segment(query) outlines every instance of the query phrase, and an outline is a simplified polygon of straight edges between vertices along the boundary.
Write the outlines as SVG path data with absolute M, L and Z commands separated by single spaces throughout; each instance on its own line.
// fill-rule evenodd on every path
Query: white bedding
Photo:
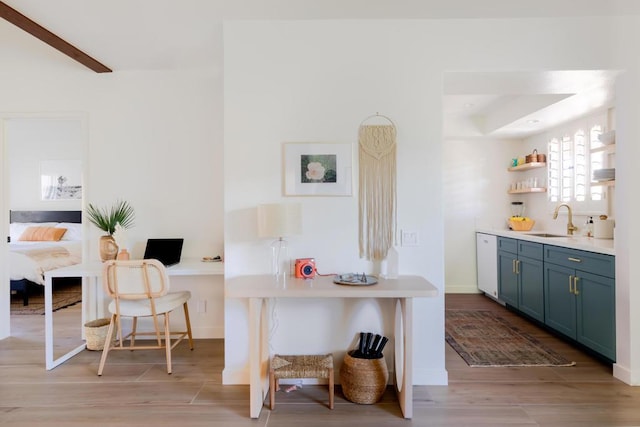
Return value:
M 81 263 L 82 257 L 82 241 L 33 242 L 17 241 L 9 244 L 10 248 L 9 260 L 10 280 L 20 280 L 25 279 L 38 284 L 44 285 L 44 272 L 54 269 L 75 264 Z

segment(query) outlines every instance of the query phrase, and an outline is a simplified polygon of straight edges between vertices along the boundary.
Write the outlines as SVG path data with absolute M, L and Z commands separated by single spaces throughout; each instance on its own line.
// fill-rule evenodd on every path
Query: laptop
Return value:
M 158 260 L 167 267 L 174 265 L 180 262 L 182 249 L 184 240 L 183 238 L 153 238 L 147 240 L 144 256 L 143 259 L 156 259 Z

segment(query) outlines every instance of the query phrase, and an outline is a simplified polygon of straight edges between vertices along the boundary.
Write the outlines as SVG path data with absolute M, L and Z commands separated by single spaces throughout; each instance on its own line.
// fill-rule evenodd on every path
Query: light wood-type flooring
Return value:
M 447 344 L 445 357 L 449 378 L 449 386 L 416 386 L 414 390 L 414 416 L 412 420 L 403 420 L 391 387 L 379 404 L 359 405 L 346 401 L 337 386 L 335 408 L 332 412 L 325 405 L 327 397 L 326 387 L 309 385 L 290 393 L 278 392 L 274 412 L 265 406 L 259 419 L 248 419 L 248 386 L 223 386 L 221 382 L 224 354 L 222 340 L 196 340 L 196 350 L 190 352 L 185 342 L 175 349 L 173 375 L 166 375 L 163 351 L 115 352 L 109 356 L 103 377 L 96 376 L 100 352 L 85 351 L 52 371 L 45 371 L 43 343 L 44 316 L 12 316 L 13 337 L 0 341 L 0 425 L 21 426 L 240 426 L 263 427 L 364 426 L 368 427 L 411 426 L 640 426 L 640 387 L 630 387 L 612 377 L 611 366 L 596 360 L 521 319 L 483 295 L 446 295 L 447 308 L 495 309 L 549 346 L 578 362 L 575 367 L 547 368 L 470 368 Z M 59 341 L 71 345 L 77 340 L 73 326 L 80 324 L 76 307 L 57 312 L 55 322 Z

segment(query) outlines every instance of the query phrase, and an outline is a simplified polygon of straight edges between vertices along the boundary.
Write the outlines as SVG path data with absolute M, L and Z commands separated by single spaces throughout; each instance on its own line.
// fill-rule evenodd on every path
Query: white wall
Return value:
M 46 161 L 70 161 L 77 162 L 80 169 L 85 158 L 85 125 L 82 118 L 25 118 L 8 119 L 5 124 L 9 167 L 10 210 L 80 210 L 82 206 L 82 199 L 60 200 L 42 200 L 40 176 L 41 172 L 41 162 Z M 82 177 L 82 168 L 77 171 Z
M 223 219 L 222 76 L 217 68 L 191 70 L 144 72 L 119 72 L 97 75 L 71 63 L 66 68 L 57 63 L 49 69 L 44 66 L 34 69 L 27 62 L 21 70 L 19 64 L 13 63 L 13 69 L 0 71 L 0 118 L 69 115 L 87 116 L 88 125 L 88 170 L 83 202 L 105 206 L 120 198 L 130 201 L 136 212 L 135 227 L 128 232 L 132 256 L 142 256 L 145 240 L 150 237 L 185 237 L 183 257 L 195 257 L 223 255 Z M 192 320 L 196 337 L 223 337 L 222 299 L 223 279 L 190 281 L 175 278 L 175 287 L 189 286 L 193 294 Z M 98 237 L 101 231 L 89 226 L 88 258 L 98 259 Z M 9 295 L 8 280 L 2 282 L 0 297 L 5 303 Z M 197 300 L 208 300 L 207 313 L 196 313 Z M 6 198 L 1 209 L 10 209 Z
M 393 119 L 398 129 L 398 229 L 418 230 L 422 243 L 420 247 L 400 248 L 400 272 L 423 275 L 441 289 L 443 283 L 441 207 L 429 205 L 430 201 L 442 199 L 439 126 L 425 127 L 426 117 L 440 114 L 440 77 L 425 66 L 425 58 L 407 55 L 407 51 L 398 48 L 397 27 L 353 22 L 353 26 L 338 22 L 289 22 L 285 23 L 233 22 L 225 27 L 225 191 L 227 263 L 227 277 L 249 273 L 268 273 L 267 242 L 258 240 L 255 231 L 255 206 L 263 202 L 298 201 L 303 204 L 304 234 L 290 239 L 292 257 L 314 256 L 321 272 L 373 271 L 374 266 L 358 257 L 358 215 L 357 192 L 351 197 L 283 197 L 281 190 L 282 142 L 339 142 L 352 144 L 355 154 L 358 126 L 367 116 L 379 112 Z M 378 307 L 357 311 L 359 303 L 336 301 L 321 303 L 309 301 L 302 313 L 291 303 L 277 301 L 278 330 L 273 340 L 274 351 L 319 349 L 335 352 L 337 360 L 349 348 L 356 332 L 367 326 L 389 335 L 393 319 L 388 316 L 381 325 L 371 313 L 379 311 Z M 421 382 L 445 383 L 442 298 L 417 301 L 416 351 L 423 360 L 416 375 Z M 226 334 L 224 383 L 247 382 L 246 304 L 239 301 L 227 301 L 225 313 Z M 342 326 L 330 322 L 341 318 L 354 318 Z M 357 164 L 354 160 L 354 179 L 357 187 Z M 369 43 L 372 33 L 377 33 L 376 43 Z M 391 346 L 387 346 L 386 355 L 392 361 Z M 437 343 L 426 352 L 426 343 Z M 317 330 L 322 340 L 312 339 Z M 327 331 L 328 324 L 333 326 L 334 332 Z
M 476 242 L 475 233 L 478 228 L 506 228 L 506 220 L 511 214 L 510 206 L 511 198 L 506 192 L 512 177 L 507 170 L 512 155 L 525 151 L 521 140 L 509 140 L 449 139 L 443 142 L 443 160 L 444 188 L 443 195 L 444 207 L 446 286 L 446 293 L 477 293 L 476 256 Z
M 441 130 L 441 78 L 444 71 L 600 69 L 624 68 L 628 65 L 623 55 L 613 59 L 607 55 L 619 42 L 609 30 L 620 25 L 633 28 L 636 20 L 570 19 L 403 21 L 228 22 L 225 31 L 225 187 L 227 270 L 228 275 L 268 272 L 264 243 L 255 238 L 255 207 L 258 203 L 284 200 L 280 190 L 280 145 L 286 141 L 320 141 L 355 142 L 357 126 L 362 119 L 376 110 L 393 118 L 399 128 L 399 227 L 420 230 L 422 246 L 401 252 L 401 273 L 421 273 L 444 291 L 443 263 L 445 243 L 443 205 L 443 167 L 448 164 L 443 154 Z M 356 199 L 340 198 L 303 198 L 305 233 L 293 241 L 294 256 L 316 256 L 322 269 L 341 271 L 367 267 L 356 252 Z M 436 383 L 444 379 L 443 302 L 442 295 L 419 306 L 415 338 L 418 363 L 415 384 Z M 246 379 L 246 306 L 237 301 L 226 301 L 227 340 L 225 382 Z M 329 350 L 344 349 L 344 343 L 334 339 L 328 341 Z M 629 288 L 625 274 L 618 274 L 617 287 Z M 307 325 L 322 322 L 322 315 L 309 317 Z M 630 366 L 629 355 L 621 355 L 618 362 Z M 631 268 L 619 260 L 618 270 Z M 636 83 L 633 75 L 627 89 Z M 312 343 L 300 341 L 301 348 Z

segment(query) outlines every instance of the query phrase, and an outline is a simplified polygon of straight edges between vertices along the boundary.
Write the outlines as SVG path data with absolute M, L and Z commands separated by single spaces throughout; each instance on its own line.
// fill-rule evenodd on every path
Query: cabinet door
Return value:
M 571 338 L 576 339 L 576 306 L 575 295 L 571 292 L 575 270 L 567 267 L 545 263 L 544 268 L 545 275 L 544 280 L 544 310 L 545 324 L 563 334 Z
M 514 307 L 518 307 L 518 276 L 516 275 L 515 264 L 517 257 L 512 253 L 502 251 L 498 251 L 498 295 L 499 299 Z
M 519 300 L 518 309 L 540 322 L 544 322 L 544 270 L 542 261 L 525 257 L 519 257 L 518 263 L 519 289 L 518 302 Z
M 576 291 L 577 311 L 577 341 L 598 352 L 614 362 L 616 358 L 615 315 L 615 292 L 614 279 L 583 272 L 577 271 Z

